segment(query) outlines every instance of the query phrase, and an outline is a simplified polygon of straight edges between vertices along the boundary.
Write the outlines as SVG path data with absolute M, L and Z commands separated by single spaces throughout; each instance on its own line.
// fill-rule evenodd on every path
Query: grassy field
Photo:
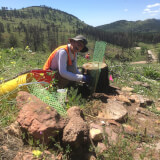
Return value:
M 145 95 L 152 98 L 156 99 L 160 98 L 160 91 L 159 93 L 160 85 L 160 68 L 159 63 L 155 63 L 151 64 L 152 63 L 142 64 L 131 64 L 128 62 L 119 62 L 118 60 L 114 60 L 114 58 L 113 58 L 119 50 L 122 50 L 118 47 L 113 46 L 107 44 L 106 52 L 105 57 L 105 61 L 109 68 L 109 74 L 113 76 L 114 80 L 113 85 L 120 87 L 127 86 L 133 87 L 135 92 L 139 94 Z M 29 52 L 29 48 L 27 46 L 25 50 L 17 48 L 3 49 L 0 50 L 0 81 L 2 84 L 5 80 L 10 79 L 11 79 L 17 75 L 26 71 L 32 70 L 33 69 L 42 68 L 45 61 L 50 53 L 36 52 Z M 137 86 L 132 83 L 135 81 L 140 81 L 144 83 L 148 83 L 150 85 L 150 89 L 147 89 L 144 87 Z M 83 64 L 87 62 L 87 61 L 84 57 L 84 55 L 79 55 L 78 64 L 79 68 Z M 154 53 L 158 53 L 159 45 L 160 44 L 152 46 L 152 45 L 148 46 L 153 50 L 154 50 Z M 7 101 L 3 99 L 3 96 L 1 96 L 1 101 L 0 105 L 3 106 L 2 100 L 5 104 L 6 106 L 7 102 Z M 1 117 L 5 117 L 2 114 Z M 91 57 L 93 52 L 92 50 Z M 10 102 L 7 104 L 10 105 Z M 92 46 L 95 44 L 91 44 Z M 111 54 L 112 52 L 112 56 L 110 56 Z M 0 124 L 2 123 L 1 121 Z
M 131 57 L 133 61 L 145 60 L 145 55 L 141 55 L 141 50 L 137 50 L 133 49 L 131 51 L 127 50 L 122 50 L 121 48 L 107 44 L 106 52 L 105 57 L 105 61 L 109 68 L 109 75 L 112 75 L 113 79 L 110 83 L 112 85 L 121 88 L 125 86 L 132 87 L 135 93 L 146 96 L 157 102 L 160 97 L 160 66 L 158 62 L 153 63 L 139 64 L 132 64 L 127 61 L 121 61 L 115 59 L 115 55 L 120 52 L 123 56 L 125 58 Z M 27 46 L 25 50 L 17 48 L 0 49 L 0 81 L 3 85 L 7 79 L 11 79 L 20 73 L 26 71 L 38 68 L 42 68 L 45 61 L 50 53 L 36 52 L 30 52 Z M 9 125 L 15 121 L 18 111 L 15 98 L 10 99 L 10 93 L 0 96 L 0 128 L 3 128 Z M 132 151 L 127 148 L 132 146 L 124 139 L 117 144 L 117 148 L 114 147 L 109 149 L 108 154 L 112 157 L 116 158 L 120 157 L 127 160 L 132 154 Z M 81 103 L 85 108 L 86 102 L 82 104 L 82 98 L 78 95 L 76 95 L 76 91 L 71 91 L 72 93 L 69 98 L 70 102 L 69 102 L 67 107 L 71 107 L 69 105 L 77 104 Z M 146 45 L 147 49 L 152 49 L 154 53 L 158 54 L 160 46 L 159 44 L 155 45 Z M 79 68 L 83 64 L 87 62 L 83 55 L 79 55 L 78 64 Z M 137 81 L 144 83 L 147 83 L 149 87 L 147 88 L 143 86 L 133 84 Z M 126 150 L 127 154 L 123 155 L 118 155 L 116 150 Z M 160 111 L 153 109 L 151 110 L 158 115 L 160 115 Z M 91 49 L 91 57 L 92 55 L 94 49 Z M 132 51 L 132 55 L 128 55 Z M 89 45 L 94 46 L 94 43 Z M 133 55 L 134 52 L 137 56 Z M 146 44 L 140 44 L 141 46 Z M 73 103 L 73 99 L 75 100 Z

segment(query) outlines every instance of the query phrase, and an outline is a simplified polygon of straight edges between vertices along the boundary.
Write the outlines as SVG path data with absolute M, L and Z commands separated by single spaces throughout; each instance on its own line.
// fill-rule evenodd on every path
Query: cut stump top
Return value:
M 91 62 L 83 64 L 82 68 L 84 68 L 86 70 L 95 70 L 105 68 L 107 65 L 105 63 L 101 62 Z

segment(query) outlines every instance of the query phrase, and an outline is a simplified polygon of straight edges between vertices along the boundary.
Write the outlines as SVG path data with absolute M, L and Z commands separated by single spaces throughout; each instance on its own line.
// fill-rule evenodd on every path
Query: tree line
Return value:
M 51 8 L 43 6 L 41 10 L 36 10 L 32 8 L 28 11 L 23 9 L 21 10 L 7 10 L 8 8 L 3 7 L 0 11 L 0 17 L 2 20 L 0 23 L 0 47 L 21 47 L 25 48 L 27 45 L 31 47 L 31 49 L 35 51 L 40 50 L 45 50 L 47 49 L 52 50 L 60 44 L 66 43 L 68 37 L 77 34 L 83 34 L 95 40 L 105 41 L 114 45 L 118 45 L 124 48 L 129 48 L 135 46 L 139 42 L 152 43 L 156 43 L 160 42 L 160 33 L 146 33 L 124 32 L 107 32 L 85 24 L 75 17 L 67 13 L 51 9 Z M 41 24 L 33 23 L 28 21 L 27 23 L 16 21 L 17 18 L 22 19 L 29 19 L 34 17 L 35 18 L 41 17 Z M 59 12 L 63 13 L 63 16 L 56 16 Z M 66 27 L 68 21 L 72 26 Z

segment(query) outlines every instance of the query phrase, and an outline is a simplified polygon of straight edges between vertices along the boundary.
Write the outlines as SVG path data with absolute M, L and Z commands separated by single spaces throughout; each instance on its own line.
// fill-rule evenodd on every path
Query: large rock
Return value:
M 87 142 L 88 138 L 88 134 L 89 132 L 87 124 L 83 119 L 83 114 L 79 107 L 74 106 L 76 107 L 71 107 L 67 112 L 67 114 L 70 119 L 68 123 L 65 127 L 63 133 L 63 142 L 71 144 L 71 145 L 76 147 L 76 148 L 80 146 L 81 144 L 85 144 Z
M 74 117 L 72 118 L 71 118 L 69 122 L 65 128 L 64 127 L 63 135 L 63 139 L 61 139 L 65 142 L 75 146 L 76 147 L 80 146 L 80 145 L 85 143 L 86 141 L 87 143 L 88 135 L 88 128 L 86 123 L 82 118 L 78 117 Z
M 85 118 L 84 117 L 82 110 L 77 106 L 72 106 L 74 107 L 69 108 L 67 111 L 68 118 L 77 117 Z
M 106 104 L 105 105 L 101 110 L 98 115 L 98 118 L 107 119 L 112 119 L 118 121 L 122 121 L 127 118 L 128 113 L 125 107 L 120 102 L 112 100 L 108 100 L 108 103 Z
M 107 136 L 109 144 L 116 144 L 118 140 L 118 134 L 113 131 L 113 129 L 107 126 L 101 126 L 97 124 L 93 123 L 91 123 L 90 126 L 90 137 L 93 139 L 91 140 L 98 141 L 102 140 L 101 136 L 102 137 L 103 135 L 103 139 L 107 137 L 104 136 L 104 134 L 107 134 Z M 98 132 L 94 132 L 96 133 L 92 132 L 95 130 L 95 131 L 97 130 Z
M 19 92 L 16 99 L 17 99 L 17 104 L 20 109 L 21 107 L 17 120 L 22 128 L 27 130 L 31 135 L 37 139 L 43 139 L 45 143 L 48 143 L 50 139 L 48 138 L 51 136 L 55 136 L 58 134 L 56 133 L 62 132 L 66 122 L 66 120 L 59 115 L 55 109 L 49 106 L 36 97 L 26 92 L 21 92 L 23 91 Z
M 91 128 L 90 131 L 90 135 L 91 139 L 95 141 L 99 141 L 103 140 L 103 131 L 101 129 L 95 128 Z

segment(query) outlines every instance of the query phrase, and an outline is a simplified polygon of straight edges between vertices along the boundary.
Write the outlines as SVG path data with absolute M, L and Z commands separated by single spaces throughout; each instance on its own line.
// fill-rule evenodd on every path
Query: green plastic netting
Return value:
M 93 60 L 91 61 L 102 62 L 103 62 L 104 55 L 106 47 L 106 42 L 102 41 L 97 41 L 96 40 L 95 47 L 93 55 Z
M 59 101 L 59 96 L 57 92 L 50 92 L 39 83 L 33 83 L 35 84 L 28 85 L 29 92 L 34 95 L 40 99 L 45 103 L 57 110 L 58 113 L 62 115 L 65 115 L 66 114 L 66 110 L 64 108 L 65 105 L 64 101 L 62 102 Z
M 106 49 L 106 45 L 107 43 L 103 41 L 96 41 L 95 45 L 95 49 L 94 50 L 92 62 L 93 62 L 98 65 L 98 70 L 91 72 L 91 75 L 93 79 L 92 80 L 92 87 L 91 85 L 92 89 L 91 88 L 92 92 L 95 92 L 96 88 L 99 78 L 99 76 L 101 71 L 100 67 L 101 69 L 101 65 L 103 61 L 104 55 Z

